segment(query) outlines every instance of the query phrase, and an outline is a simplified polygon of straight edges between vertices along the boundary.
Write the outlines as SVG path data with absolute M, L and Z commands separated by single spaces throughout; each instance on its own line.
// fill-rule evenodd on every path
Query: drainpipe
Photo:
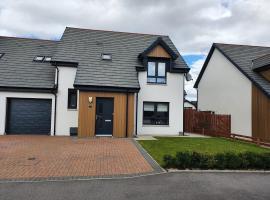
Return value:
M 137 138 L 137 131 L 138 117 L 138 93 L 137 91 L 136 98 L 136 114 L 135 127 L 135 134 Z
M 56 124 L 57 108 L 57 97 L 58 85 L 59 73 L 59 69 L 56 65 L 56 74 L 57 72 L 56 77 L 56 81 L 54 93 L 53 93 L 55 97 L 54 113 L 54 137 L 56 134 Z
M 129 98 L 128 100 L 129 94 L 127 90 L 126 97 L 126 137 L 128 137 L 128 108 Z
M 183 137 L 185 134 L 185 122 L 184 109 L 185 95 L 185 78 L 186 74 L 184 74 L 183 79 L 183 104 L 182 102 L 183 110 L 182 114 L 183 118 Z

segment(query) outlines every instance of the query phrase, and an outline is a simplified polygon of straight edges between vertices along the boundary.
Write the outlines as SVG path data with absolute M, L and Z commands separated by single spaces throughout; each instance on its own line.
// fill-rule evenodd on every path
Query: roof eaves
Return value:
M 212 46 L 213 47 L 211 47 L 206 59 L 200 72 L 196 81 L 194 85 L 194 88 L 198 88 L 199 83 L 207 66 L 210 60 L 210 58 L 211 58 L 215 48 L 216 48 L 216 46 L 214 42 Z
M 220 48 L 218 46 L 216 43 L 214 43 L 211 48 L 206 60 L 198 77 L 194 85 L 194 88 L 198 88 L 198 85 L 207 66 L 213 53 L 215 48 L 219 50 L 221 54 L 229 60 L 239 71 L 243 74 L 255 85 L 267 96 L 270 98 L 270 94 L 265 91 L 264 88 L 263 88 L 251 77 L 244 71 L 243 72 L 242 68 L 238 65 Z
M 140 53 L 138 57 L 141 58 L 146 57 L 148 53 L 150 53 L 157 45 L 161 45 L 170 55 L 173 59 L 174 60 L 178 58 L 178 56 L 169 46 L 162 38 L 163 37 L 158 37 L 150 46 L 141 53 Z

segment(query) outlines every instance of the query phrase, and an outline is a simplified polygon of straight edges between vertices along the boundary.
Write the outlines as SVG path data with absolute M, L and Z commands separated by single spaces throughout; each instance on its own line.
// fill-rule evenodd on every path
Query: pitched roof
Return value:
M 252 67 L 254 71 L 260 71 L 270 67 L 270 54 L 266 54 L 262 56 L 257 58 L 252 61 Z
M 253 46 L 245 45 L 223 44 L 218 43 L 214 43 L 208 55 L 200 73 L 195 83 L 194 87 L 197 88 L 201 78 L 213 53 L 214 50 L 217 49 L 242 73 L 259 88 L 269 97 L 270 97 L 270 83 L 257 72 L 253 71 L 252 65 L 252 61 L 255 59 L 270 53 L 270 47 Z
M 142 66 L 142 63 L 138 59 L 138 55 L 150 46 L 160 36 L 179 57 L 175 62 L 175 68 L 184 69 L 188 68 L 186 64 L 182 58 L 174 45 L 168 36 L 119 32 L 72 28 L 67 27 L 60 41 L 55 56 L 53 57 L 53 61 L 73 62 L 78 62 L 78 67 L 74 85 L 89 86 L 101 86 L 129 88 L 139 88 L 138 78 L 135 66 Z M 107 53 L 112 55 L 112 61 L 102 60 L 101 58 L 101 53 Z
M 55 71 L 55 67 L 48 63 L 43 63 L 33 62 L 34 57 L 40 55 L 48 56 L 52 56 L 57 43 L 56 41 L 41 40 L 35 39 L 18 38 L 12 37 L 6 37 L 0 36 L 0 53 L 4 53 L 4 56 L 0 60 L 0 88 L 12 87 L 31 88 L 35 88 L 50 89 L 54 88 Z

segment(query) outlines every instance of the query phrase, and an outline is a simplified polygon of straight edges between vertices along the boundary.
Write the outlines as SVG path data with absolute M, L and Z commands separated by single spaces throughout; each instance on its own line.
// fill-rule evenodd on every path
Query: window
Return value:
M 112 60 L 112 55 L 110 54 L 101 54 L 102 60 Z
M 0 53 L 0 60 L 4 55 L 4 53 Z
M 52 59 L 52 57 L 47 56 L 44 58 L 44 62 L 50 62 Z
M 68 89 L 68 109 L 76 109 L 77 107 L 77 90 L 75 89 Z
M 146 125 L 169 125 L 169 103 L 167 102 L 144 102 L 143 105 L 143 124 Z
M 166 62 L 154 62 L 150 61 L 149 63 L 148 61 L 147 76 L 147 82 L 149 83 L 166 84 Z
M 44 56 L 36 56 L 34 59 L 34 61 L 38 62 L 42 62 L 44 58 Z

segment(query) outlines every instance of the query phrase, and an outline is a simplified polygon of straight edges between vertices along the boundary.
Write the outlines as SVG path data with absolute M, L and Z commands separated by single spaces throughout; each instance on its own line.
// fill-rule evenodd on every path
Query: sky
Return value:
M 187 98 L 191 100 L 196 100 L 196 91 L 193 86 L 211 46 L 213 42 L 256 45 L 270 46 L 269 34 L 270 30 L 270 0 L 101 0 L 25 0 L 0 0 L 0 35 L 5 36 L 9 36 L 26 37 L 56 40 L 60 38 L 66 26 L 117 31 L 162 34 L 169 35 L 177 48 L 191 69 L 190 72 L 193 78 L 193 80 L 186 83 Z

